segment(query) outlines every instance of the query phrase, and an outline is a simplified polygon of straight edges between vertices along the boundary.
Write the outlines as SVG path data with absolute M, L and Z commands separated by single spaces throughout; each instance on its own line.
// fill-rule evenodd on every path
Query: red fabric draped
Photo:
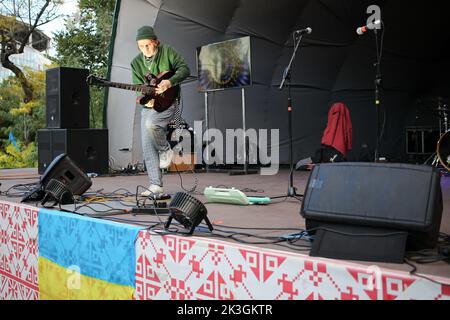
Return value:
M 341 103 L 335 103 L 331 108 L 328 117 L 328 124 L 323 136 L 322 140 L 322 144 L 328 146 L 333 147 L 344 155 L 344 157 L 347 157 L 347 153 L 352 149 L 352 124 L 349 111 L 345 104 Z

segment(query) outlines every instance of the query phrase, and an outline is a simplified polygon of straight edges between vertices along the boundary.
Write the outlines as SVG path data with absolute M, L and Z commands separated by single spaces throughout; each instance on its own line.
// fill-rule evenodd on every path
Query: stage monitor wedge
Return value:
M 86 80 L 89 74 L 89 70 L 84 69 L 61 67 L 46 70 L 46 120 L 47 128 L 58 128 L 62 129 L 77 128 L 89 128 L 89 107 L 90 101 L 89 88 Z
M 54 159 L 41 178 L 41 184 L 44 191 L 52 179 L 58 180 L 65 185 L 70 192 L 74 195 L 81 195 L 85 192 L 92 186 L 92 182 L 87 176 L 67 154 L 61 154 Z
M 47 168 L 42 176 L 41 175 L 39 186 L 29 192 L 22 198 L 21 202 L 36 202 L 41 201 L 41 205 L 44 206 L 48 201 L 53 201 L 53 206 L 57 204 L 72 204 L 75 200 L 75 196 L 79 196 L 85 193 L 92 185 L 92 181 L 77 165 L 67 154 L 61 154 L 55 158 Z
M 339 164 L 325 164 L 316 166 L 311 174 L 306 190 L 301 212 L 306 221 L 306 229 L 315 231 L 322 230 L 320 237 L 316 244 L 328 249 L 326 257 L 339 258 L 339 252 L 346 254 L 342 259 L 370 260 L 370 251 L 375 242 L 387 249 L 392 248 L 392 241 L 403 241 L 402 234 L 407 233 L 406 250 L 411 251 L 434 248 L 438 240 L 443 208 L 440 173 L 437 169 L 427 166 L 396 164 L 352 163 L 341 163 Z M 391 252 L 385 257 L 380 256 L 372 261 L 398 262 L 398 254 L 396 261 L 388 260 L 395 255 Z M 363 245 L 364 235 L 375 235 L 367 238 L 367 245 Z M 336 241 L 333 243 L 324 243 L 325 238 Z M 315 253 L 320 256 L 320 248 L 315 247 Z M 356 252 L 348 252 L 353 246 Z M 380 243 L 384 233 L 384 244 Z M 358 247 L 353 245 L 359 241 Z M 365 248 L 363 253 L 361 245 Z

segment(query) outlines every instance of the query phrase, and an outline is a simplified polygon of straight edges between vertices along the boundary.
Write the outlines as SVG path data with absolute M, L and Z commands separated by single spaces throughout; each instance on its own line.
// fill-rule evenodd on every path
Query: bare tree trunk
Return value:
M 10 61 L 8 55 L 2 62 L 2 66 L 12 71 L 18 79 L 22 87 L 25 96 L 23 101 L 26 103 L 30 102 L 33 98 L 33 89 L 25 75 L 20 68 L 18 68 L 15 64 Z

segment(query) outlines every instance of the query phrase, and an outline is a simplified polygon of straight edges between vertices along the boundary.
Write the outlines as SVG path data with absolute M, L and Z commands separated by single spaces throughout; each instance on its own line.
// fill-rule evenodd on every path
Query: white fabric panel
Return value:
M 132 162 L 131 152 L 118 151 L 121 149 L 127 149 L 134 150 L 133 141 L 133 133 L 135 120 L 134 93 L 112 88 L 109 92 L 108 115 L 109 141 L 109 149 L 110 155 L 113 159 L 115 165 L 124 166 Z M 113 81 L 126 80 L 122 82 L 128 81 L 129 75 L 129 70 L 118 68 L 113 68 L 112 77 Z

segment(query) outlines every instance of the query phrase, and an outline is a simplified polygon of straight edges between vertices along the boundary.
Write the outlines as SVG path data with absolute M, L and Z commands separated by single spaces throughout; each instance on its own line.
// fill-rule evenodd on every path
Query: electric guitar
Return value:
M 88 85 L 100 87 L 109 87 L 121 89 L 143 93 L 136 100 L 137 104 L 144 106 L 152 100 L 155 100 L 153 108 L 158 112 L 163 112 L 173 105 L 178 95 L 178 87 L 176 86 L 170 88 L 161 94 L 157 94 L 155 90 L 161 81 L 170 79 L 175 73 L 171 71 L 166 71 L 155 76 L 152 74 L 145 75 L 145 84 L 140 85 L 136 85 L 113 82 L 111 82 L 93 75 L 88 76 L 87 81 Z

